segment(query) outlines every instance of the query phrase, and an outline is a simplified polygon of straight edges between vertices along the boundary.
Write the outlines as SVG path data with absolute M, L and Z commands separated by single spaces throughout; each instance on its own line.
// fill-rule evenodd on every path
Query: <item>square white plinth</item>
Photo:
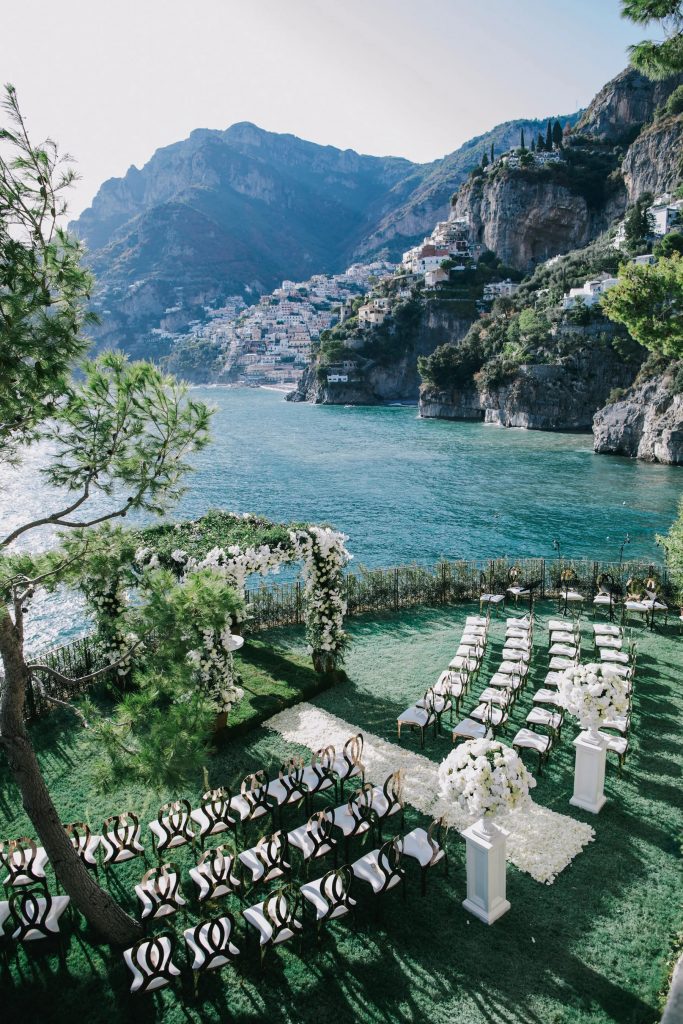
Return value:
M 598 733 L 596 737 L 591 737 L 588 732 L 583 732 L 573 741 L 576 751 L 574 785 L 574 793 L 569 803 L 592 813 L 598 813 L 605 804 L 604 785 L 606 758 L 606 739 Z
M 462 833 L 466 841 L 467 883 L 467 897 L 463 902 L 463 907 L 485 923 L 490 925 L 510 909 L 510 904 L 506 897 L 506 849 L 505 836 L 496 826 L 491 834 L 483 834 L 478 827 L 480 823 L 476 823 Z

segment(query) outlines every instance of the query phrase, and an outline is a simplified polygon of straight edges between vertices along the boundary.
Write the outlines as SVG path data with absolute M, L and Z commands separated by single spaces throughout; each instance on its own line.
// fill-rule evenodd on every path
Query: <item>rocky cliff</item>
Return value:
M 652 120 L 657 110 L 663 105 L 670 94 L 683 80 L 683 74 L 661 81 L 650 80 L 633 68 L 626 68 L 600 90 L 577 123 L 575 132 L 588 134 L 599 140 L 627 144 L 633 140 L 643 126 Z
M 678 465 L 683 465 L 683 393 L 678 393 L 674 381 L 675 369 L 668 373 L 637 384 L 618 399 L 598 411 L 593 422 L 595 452 L 635 457 L 647 461 Z
M 356 364 L 356 369 L 348 372 L 348 383 L 328 382 L 326 366 L 316 362 L 311 365 L 302 379 L 296 391 L 287 396 L 289 401 L 314 403 L 375 405 L 395 401 L 418 401 L 421 380 L 417 368 L 418 357 L 430 355 L 436 347 L 448 341 L 456 343 L 464 337 L 471 324 L 471 319 L 456 315 L 451 309 L 436 302 L 423 304 L 414 323 L 408 331 L 391 327 L 382 338 L 375 332 L 367 331 L 356 338 L 346 339 L 348 354 Z
M 630 202 L 634 201 L 643 193 L 650 192 L 654 195 L 673 190 L 683 178 L 683 114 L 676 117 L 663 117 L 645 128 L 638 136 L 629 148 L 622 165 L 622 171 Z
M 422 386 L 419 407 L 420 415 L 425 418 L 474 419 L 501 426 L 553 431 L 587 431 L 591 429 L 596 410 L 603 406 L 613 389 L 627 387 L 633 379 L 633 366 L 625 363 L 613 349 L 598 342 L 593 331 L 575 328 L 572 332 L 576 352 L 554 363 L 526 363 L 519 365 L 513 374 L 495 386 L 486 385 L 450 391 L 440 391 L 427 386 Z

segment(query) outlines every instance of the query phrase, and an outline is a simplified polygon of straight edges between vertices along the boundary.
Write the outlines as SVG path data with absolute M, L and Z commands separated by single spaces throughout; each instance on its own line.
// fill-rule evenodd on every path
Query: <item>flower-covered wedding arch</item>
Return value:
M 284 566 L 301 561 L 304 583 L 304 600 L 307 641 L 316 671 L 331 671 L 340 663 L 347 641 L 344 625 L 346 604 L 343 598 L 343 569 L 351 557 L 346 548 L 347 536 L 329 527 L 298 523 L 278 524 L 257 515 L 211 510 L 199 519 L 151 526 L 140 531 L 141 543 L 135 556 L 140 568 L 168 568 L 180 579 L 189 573 L 208 568 L 223 575 L 228 583 L 244 598 L 248 578 L 255 574 L 277 573 Z

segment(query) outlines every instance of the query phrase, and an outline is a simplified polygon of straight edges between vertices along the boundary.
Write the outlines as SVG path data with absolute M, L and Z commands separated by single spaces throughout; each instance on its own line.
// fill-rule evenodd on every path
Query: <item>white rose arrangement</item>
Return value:
M 563 673 L 557 689 L 557 701 L 569 714 L 578 720 L 582 729 L 595 733 L 604 722 L 625 716 L 628 710 L 628 699 L 626 681 L 607 667 L 600 664 L 591 663 L 570 668 Z
M 536 786 L 536 781 L 526 768 L 518 754 L 511 748 L 496 740 L 478 739 L 459 744 L 444 760 L 439 767 L 438 774 L 440 788 L 439 797 L 455 802 L 468 813 L 481 817 L 489 817 L 524 806 L 529 800 L 529 790 Z

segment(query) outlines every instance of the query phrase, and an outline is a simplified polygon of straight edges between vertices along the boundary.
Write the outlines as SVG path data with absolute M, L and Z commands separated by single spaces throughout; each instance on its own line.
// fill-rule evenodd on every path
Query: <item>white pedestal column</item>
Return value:
M 574 793 L 569 803 L 592 813 L 598 813 L 605 803 L 604 785 L 606 758 L 606 739 L 598 733 L 583 732 L 573 741 L 576 751 L 574 785 Z
M 467 898 L 463 902 L 463 907 L 486 924 L 491 924 L 510 909 L 510 904 L 506 897 L 506 848 L 505 835 L 494 825 L 489 825 L 489 832 L 480 820 L 463 832 L 466 842 L 467 884 Z

